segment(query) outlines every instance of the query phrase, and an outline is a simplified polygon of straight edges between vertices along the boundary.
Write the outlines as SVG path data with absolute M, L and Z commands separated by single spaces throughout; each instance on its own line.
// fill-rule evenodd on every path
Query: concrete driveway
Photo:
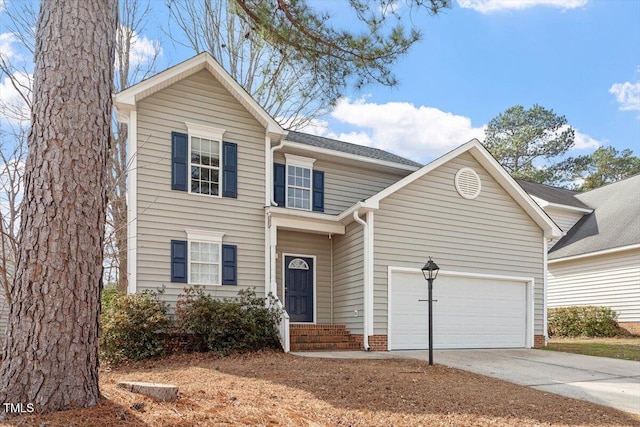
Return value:
M 498 350 L 440 350 L 434 352 L 434 362 L 440 364 L 500 379 L 552 393 L 588 401 L 640 415 L 640 362 L 629 361 L 548 351 L 527 349 L 500 349 Z M 393 351 L 391 352 L 355 352 L 295 353 L 303 356 L 350 358 L 410 358 L 428 361 L 428 351 Z
M 540 390 L 574 398 L 581 399 L 633 413 L 640 414 L 640 362 L 548 351 L 523 349 L 499 350 L 443 350 L 434 352 L 434 362 L 453 367 L 527 386 Z M 424 351 L 393 351 L 395 355 L 424 360 L 428 360 L 428 353 Z

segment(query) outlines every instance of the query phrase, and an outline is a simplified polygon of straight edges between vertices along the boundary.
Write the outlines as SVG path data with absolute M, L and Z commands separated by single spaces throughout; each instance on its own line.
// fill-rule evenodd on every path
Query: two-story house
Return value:
M 255 287 L 259 294 L 276 294 L 289 315 L 281 334 L 284 348 L 288 350 L 291 336 L 306 335 L 304 345 L 291 338 L 292 348 L 335 348 L 326 337 L 314 343 L 310 336 L 346 334 L 358 348 L 381 350 L 427 348 L 427 286 L 420 269 L 430 256 L 442 267 L 434 284 L 434 348 L 532 347 L 545 344 L 545 263 L 547 239 L 561 236 L 561 230 L 477 141 L 471 141 L 424 166 L 385 151 L 282 129 L 210 55 L 203 53 L 119 93 L 114 97 L 117 114 L 129 127 L 129 293 L 165 287 L 164 297 L 172 304 L 185 287 L 199 285 L 215 297 L 233 297 L 240 288 Z

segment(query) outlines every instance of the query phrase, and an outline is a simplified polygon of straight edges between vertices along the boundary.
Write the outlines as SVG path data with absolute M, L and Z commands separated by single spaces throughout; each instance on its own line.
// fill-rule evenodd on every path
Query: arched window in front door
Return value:
M 309 266 L 307 262 L 304 260 L 300 258 L 293 258 L 295 259 L 291 260 L 288 266 L 288 269 L 307 270 L 309 270 Z

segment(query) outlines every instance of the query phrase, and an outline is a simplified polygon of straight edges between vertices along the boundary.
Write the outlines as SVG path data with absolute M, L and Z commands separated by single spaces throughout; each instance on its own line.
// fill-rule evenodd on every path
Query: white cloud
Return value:
M 162 55 L 162 48 L 160 42 L 157 40 L 151 40 L 145 36 L 140 36 L 137 32 L 130 30 L 126 27 L 120 26 L 118 36 L 118 40 L 122 39 L 122 33 L 125 32 L 131 31 L 131 45 L 129 55 L 130 67 L 133 68 L 151 62 L 154 58 L 154 57 Z M 117 61 L 115 66 L 118 66 Z
M 6 9 L 6 1 L 4 0 L 0 0 L 0 13 L 4 12 Z
M 573 149 L 581 150 L 586 149 L 595 149 L 599 148 L 603 143 L 590 136 L 581 132 L 574 128 L 575 130 L 575 143 Z
M 613 84 L 609 90 L 610 93 L 615 95 L 618 103 L 620 104 L 619 109 L 623 111 L 640 111 L 640 81 L 635 83 L 627 82 Z
M 332 117 L 338 121 L 356 128 L 348 133 L 336 133 L 329 130 L 326 122 L 316 121 L 303 131 L 358 144 L 383 149 L 414 160 L 423 162 L 431 160 L 460 145 L 474 138 L 484 139 L 484 127 L 474 127 L 469 118 L 442 111 L 436 108 L 421 106 L 417 107 L 409 103 L 399 102 L 392 102 L 381 104 L 367 102 L 363 99 L 353 101 L 343 97 L 331 112 Z
M 457 0 L 459 7 L 473 9 L 481 13 L 489 13 L 507 10 L 520 10 L 530 8 L 537 6 L 545 6 L 559 8 L 564 10 L 582 7 L 586 4 L 588 0 Z
M 0 33 L 0 55 L 6 60 L 10 60 L 17 55 L 17 53 L 13 46 L 17 41 L 16 36 L 12 33 Z M 0 7 L 2 6 L 0 3 Z
M 5 76 L 0 82 L 0 115 L 2 119 L 15 124 L 30 120 L 30 110 L 22 97 L 13 85 L 9 76 Z M 19 86 L 24 87 L 23 91 L 27 91 L 29 97 L 31 93 L 31 86 L 34 75 L 21 72 L 15 72 L 12 76 Z

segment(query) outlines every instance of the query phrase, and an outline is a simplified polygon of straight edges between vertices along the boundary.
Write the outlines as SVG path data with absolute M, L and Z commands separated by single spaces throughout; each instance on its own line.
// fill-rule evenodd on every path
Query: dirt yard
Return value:
M 102 370 L 101 385 L 104 398 L 98 407 L 61 412 L 45 416 L 25 416 L 13 419 L 5 425 L 16 426 L 195 426 L 546 426 L 640 426 L 640 417 L 590 403 L 530 389 L 490 378 L 438 365 L 431 367 L 425 362 L 404 360 L 330 360 L 300 357 L 278 353 L 266 353 L 222 358 L 209 355 L 185 355 Z M 158 402 L 116 388 L 116 381 L 128 380 L 170 383 L 179 386 L 179 399 L 174 402 Z

